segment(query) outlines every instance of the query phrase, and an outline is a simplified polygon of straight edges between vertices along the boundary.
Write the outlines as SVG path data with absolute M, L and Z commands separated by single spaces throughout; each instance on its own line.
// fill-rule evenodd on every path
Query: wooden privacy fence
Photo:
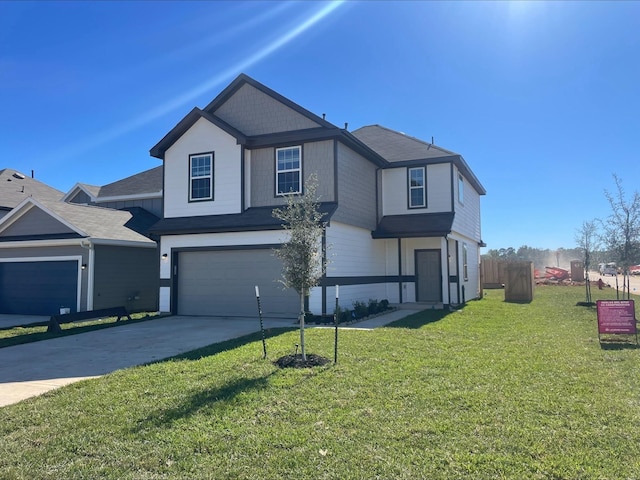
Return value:
M 491 258 L 492 259 L 482 259 L 481 266 L 482 287 L 490 289 L 493 288 L 502 288 L 505 283 L 506 277 L 506 262 Z

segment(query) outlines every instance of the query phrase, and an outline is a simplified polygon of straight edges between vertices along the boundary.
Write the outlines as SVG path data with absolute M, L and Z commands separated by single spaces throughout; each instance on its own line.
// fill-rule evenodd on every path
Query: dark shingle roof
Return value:
M 273 210 L 280 207 L 255 207 L 238 214 L 216 215 L 185 217 L 163 218 L 150 229 L 150 234 L 163 235 L 197 233 L 213 233 L 270 230 L 281 229 L 282 221 L 273 217 Z M 324 221 L 328 221 L 336 210 L 337 203 L 320 203 L 319 211 L 324 214 Z
M 163 186 L 163 166 L 153 168 L 101 187 L 99 191 L 98 197 L 108 197 L 134 195 L 149 193 L 156 193 L 161 191 Z
M 60 191 L 41 182 L 12 169 L 7 168 L 0 171 L 0 209 L 5 210 L 9 210 L 13 208 L 23 201 L 26 197 L 32 197 L 37 200 L 52 201 L 60 200 L 64 194 Z
M 132 241 L 148 243 L 152 241 L 146 235 L 139 232 L 140 228 L 136 219 L 136 215 L 142 215 L 140 211 L 145 212 L 142 224 L 149 224 L 154 221 L 146 216 L 149 215 L 157 220 L 155 216 L 141 209 L 129 209 L 133 211 L 117 210 L 93 206 L 79 205 L 56 201 L 57 202 L 39 202 L 47 209 L 81 232 L 94 239 L 121 241 Z M 129 226 L 134 224 L 136 228 Z
M 377 125 L 371 125 L 355 130 L 352 135 L 391 163 L 387 168 L 391 168 L 416 164 L 427 164 L 450 163 L 455 164 L 469 182 L 480 195 L 485 195 L 486 191 L 476 176 L 471 170 L 462 156 L 456 153 L 393 130 Z
M 397 238 L 420 237 L 441 237 L 446 235 L 451 232 L 454 216 L 454 212 L 445 212 L 441 213 L 434 213 L 384 216 L 379 223 L 377 228 L 372 234 L 372 238 Z
M 457 156 L 458 154 L 437 146 L 428 143 L 421 140 L 379 125 L 364 126 L 352 132 L 353 135 L 390 162 L 404 161 L 452 156 Z

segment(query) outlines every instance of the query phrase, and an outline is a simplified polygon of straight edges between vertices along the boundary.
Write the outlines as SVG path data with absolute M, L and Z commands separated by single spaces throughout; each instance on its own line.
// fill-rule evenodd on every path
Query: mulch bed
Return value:
M 281 357 L 273 363 L 280 368 L 306 368 L 326 365 L 331 362 L 328 358 L 313 354 L 306 354 L 306 361 L 303 360 L 301 354 L 294 355 L 288 355 Z

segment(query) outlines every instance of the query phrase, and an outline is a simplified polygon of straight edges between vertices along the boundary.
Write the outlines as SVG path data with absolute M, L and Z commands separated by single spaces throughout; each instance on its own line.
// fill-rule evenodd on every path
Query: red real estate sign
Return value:
M 597 303 L 598 334 L 637 334 L 636 325 L 634 300 L 598 300 Z

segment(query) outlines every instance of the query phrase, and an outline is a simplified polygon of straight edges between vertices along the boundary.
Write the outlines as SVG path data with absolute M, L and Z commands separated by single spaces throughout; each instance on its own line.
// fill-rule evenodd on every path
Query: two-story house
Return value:
M 458 304 L 479 295 L 480 197 L 486 191 L 460 155 L 374 124 L 352 132 L 332 124 L 249 77 L 241 74 L 204 109 L 195 108 L 151 149 L 151 155 L 164 161 L 163 218 L 151 229 L 160 239 L 160 310 L 187 315 L 256 315 L 255 285 L 259 285 L 264 315 L 295 317 L 299 308 L 296 293 L 280 287 L 281 263 L 272 253 L 287 238 L 272 210 L 285 204 L 287 193 L 304 193 L 304 182 L 312 173 L 318 176 L 318 191 L 327 226 L 321 240 L 327 246 L 329 266 L 320 286 L 313 289 L 309 298 L 309 310 L 315 313 L 333 312 L 336 285 L 340 285 L 340 306 L 351 308 L 353 302 L 387 298 L 391 303 L 422 302 L 433 305 Z

